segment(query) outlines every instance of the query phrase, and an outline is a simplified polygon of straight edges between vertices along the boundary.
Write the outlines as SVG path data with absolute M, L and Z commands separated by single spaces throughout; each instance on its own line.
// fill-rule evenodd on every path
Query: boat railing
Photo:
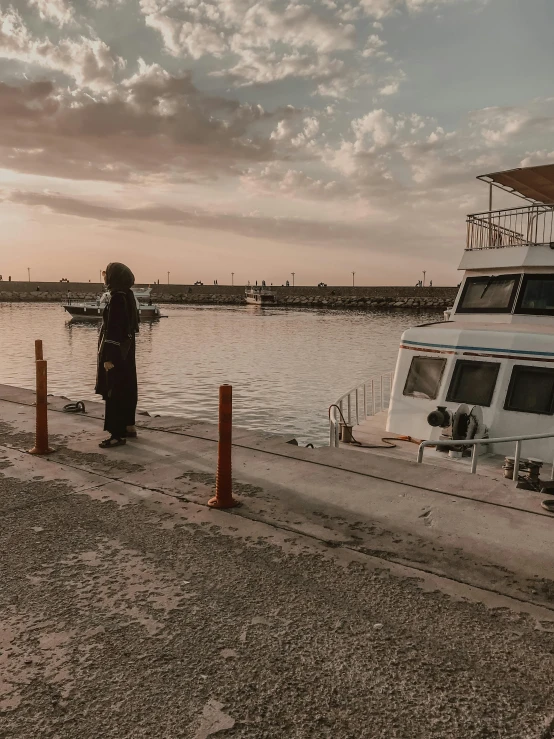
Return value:
M 361 420 L 365 421 L 369 417 L 389 409 L 394 372 L 387 372 L 363 382 L 342 395 L 329 409 L 329 438 L 331 447 L 339 447 L 340 425 L 343 420 L 350 426 L 354 425 L 359 425 Z
M 424 452 L 426 447 L 472 447 L 471 462 L 471 473 L 476 475 L 479 453 L 479 447 L 485 445 L 515 442 L 514 463 L 514 469 L 512 479 L 517 482 L 519 473 L 519 468 L 521 457 L 522 442 L 528 440 L 534 440 L 554 438 L 554 432 L 542 434 L 529 434 L 525 435 L 493 438 L 489 438 L 466 440 L 445 440 L 437 441 L 427 440 L 420 443 L 417 455 L 417 463 L 422 465 Z M 551 477 L 554 481 L 554 462 L 553 460 Z
M 467 235 L 466 250 L 474 250 L 520 246 L 541 245 L 554 246 L 554 204 L 536 204 L 530 206 L 505 209 L 474 214 L 467 216 Z

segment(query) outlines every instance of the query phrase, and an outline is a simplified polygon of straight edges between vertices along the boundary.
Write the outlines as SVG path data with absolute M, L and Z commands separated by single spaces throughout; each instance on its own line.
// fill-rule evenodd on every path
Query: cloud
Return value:
M 394 95 L 399 92 L 400 85 L 405 79 L 405 74 L 400 70 L 394 75 L 389 77 L 386 82 L 379 90 L 379 94 L 383 96 L 389 96 Z
M 352 244 L 360 246 L 367 245 L 367 233 L 363 227 L 341 223 L 316 221 L 305 219 L 279 218 L 248 214 L 214 212 L 200 209 L 184 209 L 155 204 L 148 204 L 140 207 L 124 208 L 109 205 L 93 203 L 51 192 L 33 192 L 11 191 L 0 194 L 0 199 L 11 203 L 44 209 L 61 215 L 94 220 L 104 223 L 149 223 L 167 226 L 225 231 L 248 237 L 290 241 L 300 243 L 319 245 L 331 244 L 336 245 L 348 238 Z
M 328 80 L 324 80 L 318 84 L 315 93 L 323 97 L 331 97 L 337 100 L 350 100 L 353 96 L 353 92 L 358 88 L 364 87 L 372 85 L 375 81 L 374 75 L 370 73 L 366 73 L 359 69 L 349 68 L 345 67 L 342 73 Z
M 47 38 L 39 39 L 33 36 L 18 13 L 13 8 L 4 12 L 0 11 L 0 58 L 11 59 L 30 64 L 35 64 L 48 69 L 61 72 L 72 78 L 80 86 L 95 90 L 104 90 L 113 87 L 116 73 L 125 67 L 125 60 L 112 54 L 110 48 L 100 39 L 81 36 L 76 40 L 66 38 L 54 43 Z
M 292 245 L 299 249 L 304 246 L 317 248 L 319 254 L 326 250 L 351 249 L 376 258 L 390 257 L 390 245 L 394 244 L 395 255 L 404 257 L 406 265 L 412 260 L 419 261 L 417 255 L 426 252 L 428 264 L 450 263 L 452 256 L 445 248 L 445 234 L 449 241 L 459 236 L 460 226 L 459 200 L 445 204 L 439 211 L 435 199 L 421 208 L 411 208 L 406 204 L 392 213 L 379 212 L 371 219 L 349 220 L 330 220 L 265 216 L 255 212 L 229 213 L 195 209 L 177 208 L 153 203 L 131 208 L 118 207 L 111 204 L 94 203 L 53 192 L 0 191 L 0 201 L 74 218 L 85 219 L 124 230 L 137 230 L 142 225 L 201 230 L 207 229 L 258 240 L 262 239 Z M 293 181 L 297 176 L 293 173 L 286 178 Z M 428 228 L 431 217 L 435 228 Z
M 355 29 L 353 25 L 340 22 L 320 15 L 310 6 L 291 2 L 283 8 L 257 3 L 248 10 L 244 19 L 233 38 L 233 48 L 267 48 L 274 43 L 283 43 L 295 48 L 309 47 L 320 53 L 327 53 L 353 49 L 355 45 Z
M 79 93 L 69 94 L 48 82 L 14 86 L 0 84 L 0 166 L 21 172 L 44 174 L 57 177 L 119 181 L 137 181 L 149 175 L 163 176 L 169 180 L 186 181 L 192 178 L 206 180 L 223 174 L 238 173 L 247 162 L 261 162 L 279 158 L 275 143 L 263 127 L 297 115 L 297 111 L 290 107 L 266 113 L 261 107 L 201 93 L 193 83 L 190 74 L 175 78 L 157 65 L 146 65 L 143 61 L 138 73 L 124 82 L 119 89 L 98 100 Z
M 536 146 L 536 141 L 554 135 L 554 99 L 548 98 L 538 98 L 522 106 L 501 106 L 489 107 L 470 113 L 469 118 L 469 125 L 475 139 L 474 146 L 484 144 L 491 149 L 508 146 L 517 142 L 520 146 L 531 145 Z
M 442 6 L 453 5 L 465 3 L 473 3 L 486 4 L 489 0 L 361 0 L 360 4 L 367 15 L 379 21 L 389 16 L 403 13 L 416 13 L 421 11 L 438 9 Z M 378 29 L 383 24 L 379 24 L 379 26 L 375 25 Z
M 550 151 L 543 149 L 532 152 L 527 152 L 525 156 L 521 161 L 519 166 L 524 167 L 540 165 L 554 162 L 554 150 Z
M 313 178 L 300 170 L 291 168 L 283 170 L 276 162 L 265 166 L 261 171 L 251 168 L 241 177 L 241 183 L 246 190 L 257 195 L 280 195 L 292 199 L 339 200 L 348 195 L 355 195 L 355 190 L 346 181 L 340 182 L 334 180 Z
M 291 2 L 248 3 L 241 0 L 220 0 L 210 3 L 199 0 L 140 0 L 140 6 L 148 25 L 159 30 L 169 52 L 175 55 L 193 54 L 196 59 L 205 54 L 219 54 L 228 49 L 237 53 L 242 50 L 267 49 L 274 44 L 286 45 L 297 49 L 309 47 L 320 53 L 326 53 L 355 48 L 355 28 L 350 24 L 339 23 L 319 13 L 310 5 Z
M 75 12 L 73 6 L 64 0 L 28 0 L 30 6 L 36 7 L 41 18 L 53 22 L 59 26 L 70 25 L 75 22 Z
M 203 0 L 139 0 L 146 24 L 160 33 L 166 50 L 174 56 L 184 56 L 197 60 L 204 56 L 225 57 L 225 65 L 211 73 L 217 76 L 228 76 L 237 85 L 265 84 L 289 78 L 301 78 L 319 80 L 340 76 L 345 66 L 337 54 L 355 49 L 356 33 L 353 25 L 342 21 L 338 16 L 330 17 L 317 11 L 317 6 L 281 1 L 251 3 L 240 0 L 218 0 L 208 3 Z
M 368 37 L 365 48 L 362 53 L 362 56 L 367 58 L 368 57 L 385 56 L 387 54 L 383 51 L 383 47 L 386 46 L 386 42 L 382 39 L 376 34 L 373 34 Z
M 227 49 L 227 44 L 222 34 L 209 26 L 204 24 L 178 20 L 159 12 L 145 14 L 146 25 L 160 32 L 167 50 L 175 56 L 188 56 L 196 60 L 205 55 L 221 56 Z
M 490 107 L 480 111 L 473 116 L 473 121 L 480 127 L 482 136 L 485 142 L 489 145 L 505 144 L 512 137 L 520 133 L 532 117 L 530 111 L 519 108 L 511 107 Z
M 240 59 L 234 66 L 210 73 L 213 77 L 228 77 L 235 80 L 238 86 L 243 86 L 255 84 L 265 84 L 290 78 L 302 78 L 314 80 L 322 80 L 341 77 L 345 67 L 344 61 L 338 59 L 334 59 L 326 55 L 301 54 L 298 50 L 287 54 L 266 53 L 255 50 L 246 49 L 241 51 Z
M 394 140 L 397 132 L 397 124 L 394 117 L 381 108 L 372 111 L 360 118 L 353 120 L 351 126 L 356 138 L 355 147 L 356 151 L 371 151 L 389 146 Z

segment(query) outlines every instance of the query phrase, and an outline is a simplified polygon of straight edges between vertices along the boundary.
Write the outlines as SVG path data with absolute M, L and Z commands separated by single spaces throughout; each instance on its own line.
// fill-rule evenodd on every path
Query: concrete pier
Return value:
M 49 457 L 30 457 L 34 426 L 33 393 L 0 385 L 0 490 L 2 566 L 0 609 L 0 737 L 182 737 L 307 738 L 359 739 L 363 737 L 549 739 L 554 727 L 554 517 L 536 507 L 533 493 L 516 490 L 506 482 L 470 478 L 462 471 L 449 476 L 431 466 L 334 449 L 306 449 L 286 444 L 284 438 L 234 429 L 234 493 L 243 503 L 231 513 L 208 509 L 216 469 L 217 428 L 197 420 L 140 416 L 139 439 L 105 452 L 96 445 L 102 437 L 102 404 L 87 404 L 86 416 L 62 413 L 66 398 L 49 398 L 50 442 L 57 451 Z

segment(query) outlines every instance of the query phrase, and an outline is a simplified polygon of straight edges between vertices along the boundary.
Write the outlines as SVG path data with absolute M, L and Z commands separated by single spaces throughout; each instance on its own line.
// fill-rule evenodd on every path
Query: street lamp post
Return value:
M 292 278 L 292 285 L 294 288 L 295 282 L 295 272 L 291 272 Z
M 355 273 L 356 272 L 352 271 L 352 284 L 354 288 L 355 285 Z
M 167 275 L 167 283 L 169 286 L 169 279 L 170 273 L 168 270 Z
M 234 284 L 234 272 L 231 273 L 232 279 L 232 287 Z
M 30 269 L 29 267 L 27 268 L 28 272 L 28 279 L 29 283 L 31 281 L 30 278 Z

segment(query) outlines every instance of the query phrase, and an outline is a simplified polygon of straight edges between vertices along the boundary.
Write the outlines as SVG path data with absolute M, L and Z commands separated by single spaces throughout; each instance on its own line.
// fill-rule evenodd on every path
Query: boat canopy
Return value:
M 478 176 L 479 179 L 532 202 L 554 204 L 554 163 L 544 165 L 513 169 L 495 173 Z

